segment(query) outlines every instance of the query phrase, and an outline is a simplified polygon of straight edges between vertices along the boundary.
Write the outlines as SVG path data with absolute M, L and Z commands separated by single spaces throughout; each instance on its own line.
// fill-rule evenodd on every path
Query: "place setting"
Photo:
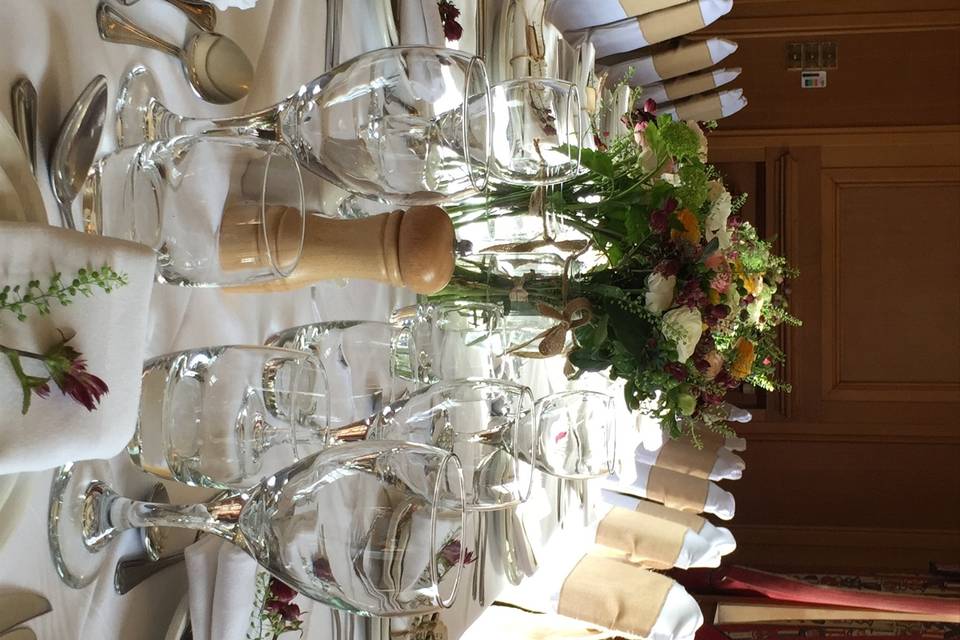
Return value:
M 737 45 L 719 38 L 680 40 L 730 12 L 730 1 L 603 2 L 456 0 L 309 4 L 186 0 L 125 0 L 58 9 L 106 63 L 79 92 L 54 94 L 48 79 L 25 68 L 11 88 L 11 123 L 0 113 L 0 398 L 6 417 L 0 442 L 0 639 L 89 638 L 414 640 L 487 637 L 499 628 L 578 636 L 692 640 L 706 620 L 683 574 L 717 567 L 738 545 L 724 522 L 733 519 L 746 442 L 735 430 L 752 415 L 734 405 L 743 386 L 787 392 L 779 334 L 799 323 L 782 292 L 797 272 L 741 213 L 746 196 L 733 195 L 706 156 L 712 128 L 747 105 L 741 90 L 726 88 L 741 72 L 717 66 Z M 51 97 L 67 107 L 58 129 L 50 131 Z

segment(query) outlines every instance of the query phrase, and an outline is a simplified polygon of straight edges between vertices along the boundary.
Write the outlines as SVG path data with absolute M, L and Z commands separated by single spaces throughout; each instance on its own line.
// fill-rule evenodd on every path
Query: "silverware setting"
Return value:
M 107 108 L 107 83 L 104 75 L 98 75 L 86 87 L 73 105 L 62 123 L 51 153 L 48 171 L 54 196 L 58 204 L 63 225 L 75 231 L 78 227 L 72 213 L 71 205 L 78 195 L 96 156 L 102 134 Z
M 38 135 L 38 100 L 36 88 L 28 78 L 19 78 L 12 87 L 11 95 L 13 126 L 16 135 L 23 147 L 33 173 L 36 177 L 38 171 L 37 141 Z
M 180 10 L 195 26 L 206 31 L 212 31 L 215 29 L 217 20 L 216 9 L 213 5 L 203 0 L 165 0 L 170 4 Z M 130 6 L 135 4 L 140 0 L 120 0 L 120 3 L 126 6 Z
M 179 59 L 189 82 L 196 94 L 203 99 L 214 104 L 228 104 L 244 98 L 249 92 L 254 70 L 252 63 L 240 47 L 231 39 L 219 33 L 202 30 L 188 37 L 182 48 L 161 39 L 131 21 L 108 4 L 102 2 L 97 8 L 97 21 L 100 37 L 108 42 L 141 46 L 158 50 Z

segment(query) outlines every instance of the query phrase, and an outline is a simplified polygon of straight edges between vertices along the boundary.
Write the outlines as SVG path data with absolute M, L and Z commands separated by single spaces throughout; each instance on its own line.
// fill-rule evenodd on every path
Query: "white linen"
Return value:
M 28 319 L 19 323 L 11 312 L 0 315 L 0 344 L 40 354 L 61 340 L 59 331 L 76 332 L 69 344 L 83 354 L 89 371 L 102 378 L 110 388 L 97 409 L 91 412 L 61 392 L 51 380 L 49 398 L 33 396 L 28 415 L 21 414 L 22 391 L 7 358 L 0 359 L 0 410 L 5 416 L 0 435 L 0 474 L 53 468 L 68 461 L 109 457 L 121 451 L 132 436 L 136 424 L 149 298 L 154 278 L 155 255 L 150 249 L 133 243 L 97 237 L 49 226 L 26 223 L 0 222 L 0 284 L 24 284 L 36 278 L 44 288 L 53 272 L 61 272 L 67 284 L 80 268 L 99 269 L 105 264 L 128 277 L 129 283 L 108 294 L 94 286 L 90 298 L 77 293 L 69 307 L 52 301 L 50 314 L 41 316 L 33 309 L 24 309 Z M 26 373 L 46 377 L 46 371 L 40 364 L 22 357 L 21 363 Z
M 223 11 L 233 8 L 244 10 L 253 8 L 256 4 L 257 0 L 209 0 L 218 10 Z
M 748 103 L 747 99 L 743 94 L 743 89 L 731 89 L 714 92 L 718 95 L 720 103 L 720 113 L 716 115 L 717 119 L 731 116 L 746 107 Z M 691 101 L 700 99 L 711 94 L 704 94 L 662 105 L 658 105 L 658 114 L 669 114 L 676 120 L 691 119 L 683 114 L 684 106 Z
M 587 40 L 595 45 L 598 58 L 643 48 L 676 37 L 685 35 L 691 30 L 685 25 L 676 21 L 674 30 L 655 36 L 643 33 L 639 19 L 628 18 L 609 24 L 565 32 L 563 36 L 575 45 Z M 734 0 L 690 0 L 697 3 L 703 27 L 697 27 L 695 30 L 708 26 L 730 11 Z M 679 9 L 680 4 L 660 11 L 669 12 Z
M 617 63 L 604 68 L 608 74 L 609 82 L 617 83 L 629 75 L 628 83 L 632 86 L 644 86 L 674 77 L 665 78 L 661 76 L 656 67 L 654 59 L 656 55 L 652 54 Z M 711 64 L 718 63 L 736 51 L 738 46 L 735 42 L 721 38 L 710 38 L 705 41 L 710 55 Z M 683 74 L 699 71 L 701 68 L 687 68 L 682 71 Z M 680 46 L 699 46 L 687 43 Z
M 642 99 L 652 99 L 659 104 L 669 102 L 671 99 L 669 95 L 671 83 L 686 79 L 686 75 L 666 82 L 650 84 L 642 87 Z M 701 74 L 690 74 L 700 76 L 708 76 L 712 82 L 714 87 L 719 87 L 731 82 L 739 76 L 741 72 L 741 68 L 737 67 L 728 69 L 724 68 L 710 70 Z M 676 99 L 684 98 L 689 96 L 681 93 Z
M 0 112 L 0 220 L 46 223 L 47 217 L 38 185 L 22 147 L 11 126 Z
M 720 447 L 716 453 L 716 459 L 708 477 L 711 481 L 730 480 L 736 480 L 741 478 L 746 465 L 742 458 L 734 454 L 724 447 Z M 635 456 L 637 461 L 655 467 L 660 453 L 660 449 L 652 451 L 641 445 L 635 449 Z
M 446 42 L 436 0 L 400 0 L 400 20 L 399 31 L 401 45 L 425 45 L 443 47 Z
M 667 0 L 663 2 L 657 2 L 652 10 L 642 9 L 638 11 L 628 12 L 620 0 L 591 0 L 587 2 L 580 0 L 548 0 L 548 5 L 546 11 L 546 19 L 552 23 L 561 31 L 569 31 L 604 25 L 673 5 L 681 4 L 687 0 Z
M 249 627 L 251 613 L 255 605 L 257 564 L 255 560 L 236 546 L 214 536 L 206 536 L 184 550 L 188 578 L 191 627 L 194 640 L 243 640 Z

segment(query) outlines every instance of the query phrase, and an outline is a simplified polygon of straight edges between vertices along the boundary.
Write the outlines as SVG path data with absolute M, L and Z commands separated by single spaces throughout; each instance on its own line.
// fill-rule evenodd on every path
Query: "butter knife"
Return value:
M 46 598 L 36 594 L 25 592 L 15 592 L 15 593 L 0 595 L 0 633 L 8 631 L 25 622 L 52 610 L 50 603 Z
M 18 628 L 0 635 L 0 640 L 38 640 L 36 635 L 30 628 Z

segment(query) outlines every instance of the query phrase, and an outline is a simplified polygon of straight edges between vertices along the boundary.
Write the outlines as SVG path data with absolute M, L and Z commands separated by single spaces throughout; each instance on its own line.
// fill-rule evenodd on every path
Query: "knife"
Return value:
M 0 595 L 0 633 L 8 631 L 25 622 L 52 610 L 50 603 L 46 598 L 36 594 L 25 592 L 17 592 L 10 594 Z M 31 636 L 21 636 L 25 639 Z M 9 639 L 9 635 L 3 637 Z M 18 628 L 17 632 L 22 633 Z M 17 636 L 13 637 L 21 640 Z
M 30 628 L 18 628 L 0 635 L 0 640 L 38 640 L 36 635 Z

